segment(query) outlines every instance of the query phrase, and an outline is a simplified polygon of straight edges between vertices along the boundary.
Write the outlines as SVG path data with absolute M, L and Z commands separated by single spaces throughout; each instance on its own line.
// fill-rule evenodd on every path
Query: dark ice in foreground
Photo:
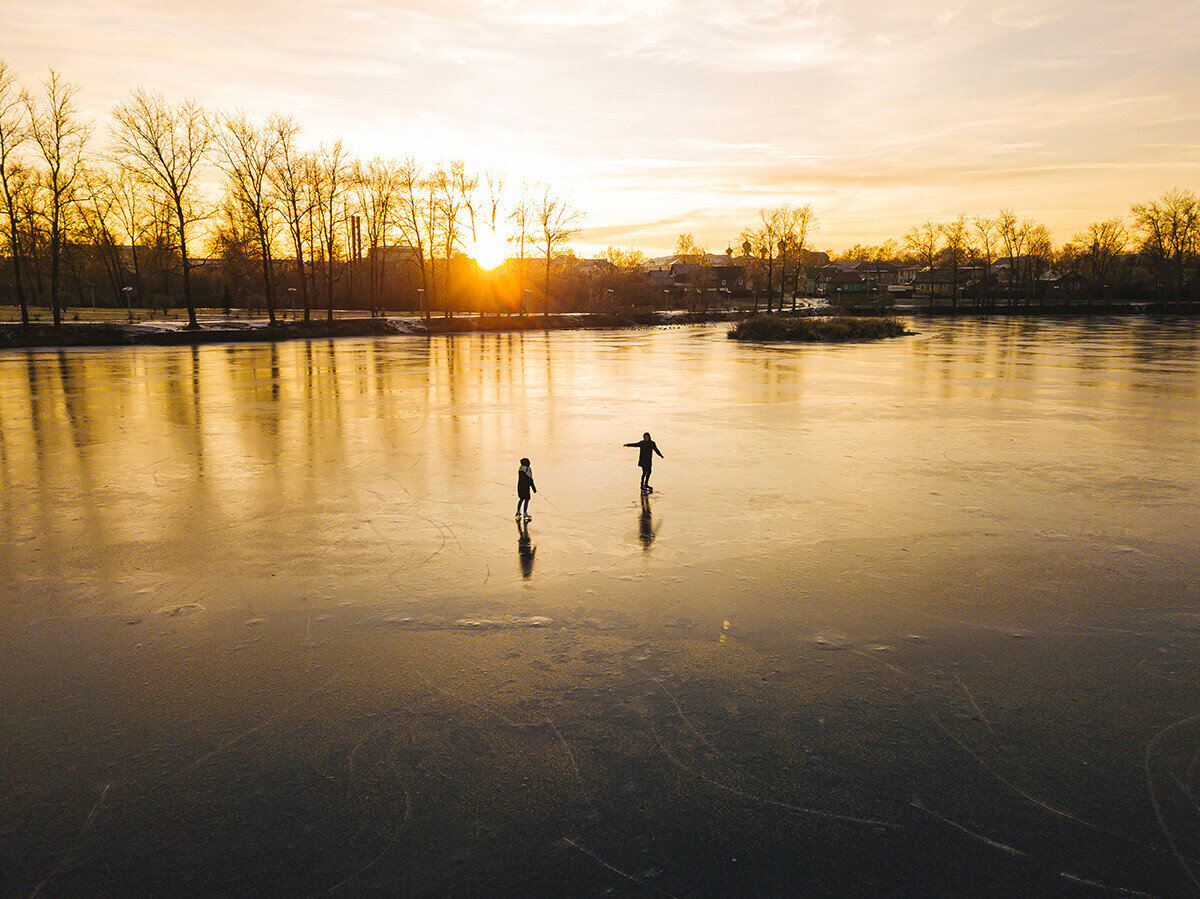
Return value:
M 1191 320 L 914 322 L 918 336 L 867 346 L 760 346 L 732 343 L 716 328 L 17 353 L 0 354 L 1 667 L 0 882 L 4 895 L 348 893 L 487 894 L 1186 894 L 1200 891 L 1200 512 L 1200 336 Z M 625 442 L 646 430 L 667 450 L 654 469 L 655 494 L 641 496 Z M 513 535 L 513 470 L 522 455 L 536 460 L 536 514 Z

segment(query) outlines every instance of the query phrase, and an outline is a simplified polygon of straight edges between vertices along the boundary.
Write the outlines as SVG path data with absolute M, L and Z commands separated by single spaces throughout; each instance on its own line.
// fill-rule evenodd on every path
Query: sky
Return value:
M 136 87 L 258 117 L 293 114 L 311 145 L 341 138 L 353 154 L 463 160 L 473 167 L 504 172 L 509 183 L 543 180 L 583 212 L 583 231 L 574 244 L 583 255 L 612 245 L 665 254 L 685 231 L 711 251 L 724 251 L 766 206 L 812 204 L 819 226 L 810 243 L 820 250 L 883 242 L 926 220 L 995 214 L 1004 206 L 1048 226 L 1059 244 L 1087 226 L 1179 186 L 1200 191 L 1200 5 L 1193 0 L 996 0 L 989 2 L 862 0 L 411 0 L 404 2 L 257 0 L 0 0 L 0 55 L 34 88 L 51 67 L 80 86 L 79 108 L 99 122 Z

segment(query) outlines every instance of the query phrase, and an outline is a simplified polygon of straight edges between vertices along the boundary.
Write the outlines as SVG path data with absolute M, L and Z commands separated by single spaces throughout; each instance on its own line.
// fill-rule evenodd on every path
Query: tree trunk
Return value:
M 15 223 L 14 221 L 12 235 L 12 263 L 14 282 L 21 313 L 22 326 L 26 327 L 30 325 L 27 299 L 25 293 L 20 270 L 20 254 L 17 240 Z
M 274 291 L 271 277 L 272 261 L 268 242 L 264 231 L 260 226 L 260 240 L 262 247 L 262 272 L 264 287 L 264 296 L 268 311 L 269 320 L 271 325 L 276 324 Z
M 175 203 L 179 229 L 182 270 L 182 279 L 185 303 L 187 307 L 189 320 L 188 329 L 198 329 L 198 324 L 195 306 L 191 292 L 190 265 L 186 241 L 186 219 L 178 197 Z
M 59 299 L 59 274 L 61 249 L 58 212 L 57 207 L 53 214 L 51 225 L 51 259 L 50 282 L 50 294 L 53 322 L 55 328 L 59 328 L 61 324 L 61 311 Z

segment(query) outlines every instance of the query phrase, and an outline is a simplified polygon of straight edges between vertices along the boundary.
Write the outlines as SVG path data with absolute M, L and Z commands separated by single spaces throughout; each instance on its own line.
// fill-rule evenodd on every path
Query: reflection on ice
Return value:
M 661 525 L 661 518 L 656 521 L 653 516 L 649 496 L 644 493 L 641 497 L 641 510 L 639 518 L 639 536 L 646 551 L 650 551 Z
M 526 579 L 532 577 L 536 547 L 529 533 L 528 524 L 523 519 L 517 521 L 518 533 L 518 552 L 521 574 Z

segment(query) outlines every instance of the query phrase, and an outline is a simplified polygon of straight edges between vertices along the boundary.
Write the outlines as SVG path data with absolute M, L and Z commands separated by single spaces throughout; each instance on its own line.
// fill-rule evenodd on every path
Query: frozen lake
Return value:
M 916 336 L 855 347 L 738 345 L 719 327 L 0 353 L 0 636 L 0 893 L 150 892 L 711 894 L 1125 892 L 1168 895 L 1200 891 L 1200 327 L 1192 320 L 915 321 Z M 516 468 L 528 455 L 538 485 L 527 529 L 514 524 Z M 660 446 L 650 498 L 639 497 L 636 441 L 648 430 Z

